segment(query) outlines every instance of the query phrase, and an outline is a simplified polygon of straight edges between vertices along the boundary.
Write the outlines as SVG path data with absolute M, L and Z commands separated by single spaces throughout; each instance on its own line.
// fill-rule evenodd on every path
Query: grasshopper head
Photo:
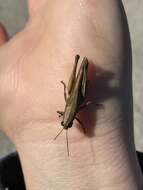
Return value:
M 73 122 L 68 123 L 64 123 L 62 120 L 61 124 L 65 130 L 66 129 L 71 128 L 73 124 Z

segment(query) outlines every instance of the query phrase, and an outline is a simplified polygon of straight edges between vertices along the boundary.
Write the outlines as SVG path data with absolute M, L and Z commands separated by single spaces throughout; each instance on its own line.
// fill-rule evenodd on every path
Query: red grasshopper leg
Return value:
M 78 121 L 82 128 L 84 133 L 86 133 L 86 130 L 83 123 L 82 124 L 82 120 L 81 122 L 77 117 L 74 118 Z

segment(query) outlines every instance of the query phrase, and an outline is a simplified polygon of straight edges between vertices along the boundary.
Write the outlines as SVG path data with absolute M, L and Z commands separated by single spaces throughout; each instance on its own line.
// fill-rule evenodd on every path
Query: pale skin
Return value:
M 1 45 L 0 52 L 0 127 L 11 139 L 14 143 L 20 156 L 26 184 L 27 190 L 43 190 L 47 189 L 58 190 L 90 190 L 120 190 L 124 189 L 129 190 L 139 190 L 143 188 L 143 179 L 139 165 L 137 161 L 133 136 L 133 124 L 131 86 L 131 53 L 129 35 L 122 6 L 120 0 L 104 0 L 100 1 L 92 0 L 65 0 L 61 1 L 55 0 L 44 0 L 40 1 L 32 0 L 28 0 L 29 5 L 30 17 L 24 30 L 7 42 L 7 38 L 5 32 L 1 29 L 0 36 L 0 41 Z M 64 100 L 63 89 L 60 83 L 61 80 L 67 82 L 73 64 L 74 56 L 78 53 L 82 57 L 87 56 L 93 68 L 89 74 L 95 76 L 96 71 L 100 76 L 90 81 L 89 93 L 92 98 L 98 98 L 102 102 L 104 109 L 95 109 L 92 104 L 84 113 L 83 122 L 86 123 L 87 135 L 85 135 L 76 122 L 69 130 L 70 158 L 66 154 L 65 130 L 55 142 L 53 139 L 59 130 L 61 121 L 58 117 L 56 111 L 64 109 L 65 104 Z M 93 121 L 89 121 L 91 113 Z

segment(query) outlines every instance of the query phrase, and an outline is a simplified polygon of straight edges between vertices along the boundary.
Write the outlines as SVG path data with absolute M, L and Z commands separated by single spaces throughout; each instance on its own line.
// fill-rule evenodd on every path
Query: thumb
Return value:
M 0 46 L 4 44 L 4 43 L 8 41 L 8 35 L 6 30 L 4 26 L 2 26 L 4 25 L 0 23 Z

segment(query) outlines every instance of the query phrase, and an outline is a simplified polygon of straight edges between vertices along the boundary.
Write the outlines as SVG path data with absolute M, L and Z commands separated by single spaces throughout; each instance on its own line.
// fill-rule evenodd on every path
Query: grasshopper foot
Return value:
M 59 113 L 59 119 L 62 115 L 63 117 L 64 112 L 62 111 L 57 111 L 58 115 Z

